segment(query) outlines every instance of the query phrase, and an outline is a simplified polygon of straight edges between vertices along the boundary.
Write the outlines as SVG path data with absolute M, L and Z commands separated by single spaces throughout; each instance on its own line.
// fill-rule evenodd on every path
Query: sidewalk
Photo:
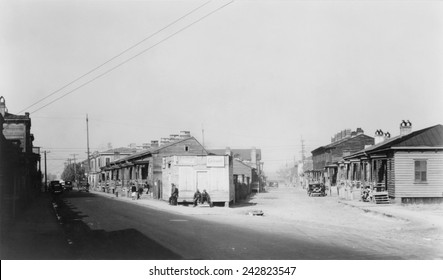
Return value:
M 371 212 L 377 214 L 383 215 L 389 217 L 403 220 L 408 221 L 427 227 L 435 227 L 443 229 L 443 205 L 410 205 L 388 204 L 378 204 L 353 200 L 346 200 L 338 198 L 338 203 L 344 204 L 353 207 L 358 208 L 366 212 Z
M 55 213 L 52 207 L 52 196 L 48 193 L 40 193 L 30 205 L 21 213 L 16 217 L 15 221 L 5 226 L 5 229 L 2 229 L 1 244 L 1 248 L 0 252 L 2 260 L 41 260 L 64 259 L 70 256 L 68 253 L 70 249 L 65 237 L 63 229 L 56 218 Z
M 177 214 L 188 215 L 219 215 L 223 214 L 236 212 L 237 208 L 221 207 L 215 206 L 211 208 L 207 205 L 200 205 L 194 208 L 192 204 L 185 205 L 181 204 L 175 206 L 169 205 L 167 201 L 159 200 L 155 199 L 150 196 L 144 195 L 139 200 L 133 200 L 131 197 L 121 196 L 116 197 L 115 194 L 108 193 L 97 191 L 90 191 L 91 193 L 107 197 L 113 199 L 129 203 L 133 203 L 138 205 L 155 208 L 159 210 L 171 211 Z

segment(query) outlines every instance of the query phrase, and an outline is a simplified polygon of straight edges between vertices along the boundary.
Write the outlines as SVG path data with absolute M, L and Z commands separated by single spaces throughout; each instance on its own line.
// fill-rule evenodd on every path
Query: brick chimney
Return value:
M 159 141 L 157 140 L 151 140 L 151 148 L 158 148 L 159 146 Z
M 170 134 L 170 137 L 169 137 L 171 141 L 175 141 L 180 139 L 178 134 Z
M 190 131 L 180 131 L 180 136 L 179 134 L 180 139 L 183 139 L 191 137 Z
M 376 145 L 384 141 L 385 139 L 384 132 L 380 129 L 375 132 L 374 140 L 374 144 Z
M 403 136 L 409 134 L 412 130 L 412 124 L 409 120 L 405 121 L 403 120 L 400 125 L 400 136 Z

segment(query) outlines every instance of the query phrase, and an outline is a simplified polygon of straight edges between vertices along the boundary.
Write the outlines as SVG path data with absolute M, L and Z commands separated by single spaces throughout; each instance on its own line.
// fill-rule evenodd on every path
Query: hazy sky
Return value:
M 361 127 L 371 137 L 378 128 L 398 136 L 400 120 L 410 119 L 414 130 L 443 123 L 443 7 L 440 1 L 236 1 L 183 30 L 189 25 L 229 2 L 213 1 L 119 57 L 98 71 L 83 78 L 43 101 L 27 109 L 31 114 L 35 145 L 49 151 L 48 172 L 60 173 L 67 158 L 72 154 L 84 159 L 86 155 L 86 114 L 89 114 L 90 150 L 103 149 L 109 141 L 116 147 L 156 140 L 188 129 L 201 143 L 203 126 L 206 148 L 249 148 L 253 146 L 262 149 L 265 171 L 271 172 L 300 158 L 302 136 L 308 152 L 329 142 L 332 135 L 343 129 Z M 0 95 L 4 96 L 10 113 L 24 113 L 24 109 L 207 2 L 201 1 L 0 1 Z M 90 80 L 143 51 L 137 57 L 96 80 Z M 39 109 L 67 92 L 72 92 L 49 106 Z

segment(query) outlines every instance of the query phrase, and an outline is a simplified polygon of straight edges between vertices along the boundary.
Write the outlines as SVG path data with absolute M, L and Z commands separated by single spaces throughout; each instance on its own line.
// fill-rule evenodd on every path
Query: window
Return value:
M 427 161 L 425 160 L 415 160 L 415 165 L 414 169 L 415 173 L 415 182 L 419 182 L 418 183 L 427 181 Z
M 108 157 L 106 157 L 106 165 L 109 165 L 110 163 L 110 158 Z
M 189 150 L 189 146 L 184 146 L 184 149 L 187 153 Z

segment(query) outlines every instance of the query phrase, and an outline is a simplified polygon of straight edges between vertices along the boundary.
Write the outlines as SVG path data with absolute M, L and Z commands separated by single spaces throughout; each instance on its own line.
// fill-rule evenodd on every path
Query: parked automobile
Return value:
M 322 196 L 326 196 L 326 189 L 324 184 L 320 183 L 311 183 L 308 185 L 307 194 L 310 196 L 317 195 Z
M 53 180 L 55 181 L 51 181 L 49 185 L 49 191 L 54 194 L 59 194 L 63 193 L 63 187 L 59 180 Z
M 89 183 L 86 181 L 81 181 L 78 186 L 78 191 L 80 192 L 82 191 L 89 192 Z
M 71 181 L 65 181 L 64 183 L 64 187 L 63 185 L 64 190 L 70 191 L 73 190 L 73 185 Z

